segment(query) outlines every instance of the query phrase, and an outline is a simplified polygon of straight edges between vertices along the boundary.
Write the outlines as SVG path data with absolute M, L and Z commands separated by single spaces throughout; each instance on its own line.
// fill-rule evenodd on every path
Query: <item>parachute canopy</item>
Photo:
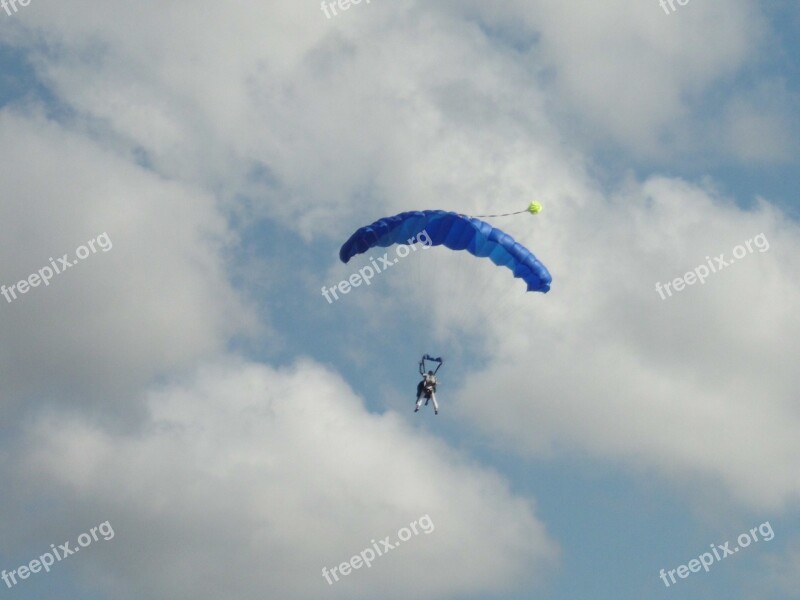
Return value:
M 419 234 L 425 232 L 432 246 L 442 245 L 453 250 L 465 250 L 477 257 L 488 257 L 495 265 L 508 267 L 516 277 L 526 282 L 528 291 L 548 292 L 552 278 L 545 266 L 539 262 L 533 253 L 504 232 L 477 218 L 441 210 L 427 210 L 406 212 L 390 217 L 383 218 L 356 231 L 341 247 L 339 255 L 342 262 L 346 263 L 354 256 L 364 253 L 374 247 L 386 247 L 396 244 L 409 244 L 419 240 Z

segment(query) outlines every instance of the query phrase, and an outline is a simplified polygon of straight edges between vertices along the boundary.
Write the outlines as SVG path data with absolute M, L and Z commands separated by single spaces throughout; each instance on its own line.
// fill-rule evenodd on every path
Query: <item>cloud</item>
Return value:
M 554 72 L 554 81 L 558 94 L 584 123 L 583 135 L 598 142 L 612 140 L 640 156 L 668 156 L 670 151 L 702 148 L 703 139 L 690 138 L 680 130 L 689 129 L 708 116 L 698 110 L 702 105 L 703 95 L 749 64 L 766 34 L 762 16 L 747 2 L 731 2 L 723 6 L 696 2 L 671 15 L 665 15 L 657 5 L 619 0 L 611 3 L 589 5 L 577 10 L 550 3 L 538 4 L 538 20 L 542 33 L 542 48 Z
M 781 104 L 792 105 L 787 93 L 758 103 L 758 111 L 744 110 L 750 104 L 745 98 L 729 103 L 730 98 L 762 96 L 761 89 L 772 87 L 769 61 L 774 58 L 779 44 L 765 14 L 755 3 L 739 0 L 722 5 L 693 2 L 668 15 L 657 4 L 618 0 L 575 7 L 557 3 L 510 0 L 489 4 L 482 2 L 446 2 L 454 19 L 464 18 L 492 40 L 495 53 L 506 52 L 527 68 L 535 87 L 546 93 L 549 116 L 574 141 L 617 154 L 624 152 L 627 160 L 690 163 L 695 160 L 750 163 L 781 162 L 792 157 L 783 130 L 796 130 L 797 125 Z
M 704 95 L 748 65 L 764 33 L 762 20 L 747 3 L 695 3 L 668 17 L 656 5 L 613 2 L 580 9 L 531 2 L 472 3 L 466 17 L 439 3 L 432 9 L 375 3 L 329 21 L 311 4 L 250 3 L 239 9 L 198 1 L 191 12 L 153 2 L 92 4 L 80 1 L 43 12 L 30 6 L 28 49 L 39 77 L 74 114 L 66 126 L 8 113 L 2 124 L 19 178 L 2 183 L 15 198 L 0 224 L 20 253 L 2 264 L 11 281 L 39 267 L 41 247 L 63 252 L 106 229 L 116 246 L 63 281 L 15 306 L 14 348 L 3 355 L 10 395 L 21 397 L 52 391 L 65 380 L 76 399 L 85 391 L 129 409 L 138 392 L 149 400 L 153 416 L 144 432 L 109 432 L 87 416 L 51 416 L 22 431 L 26 459 L 8 479 L 47 498 L 65 497 L 90 525 L 109 518 L 118 530 L 114 554 L 92 563 L 110 574 L 103 584 L 118 597 L 319 597 L 319 592 L 352 596 L 460 595 L 524 585 L 530 563 L 541 568 L 554 553 L 529 504 L 510 494 L 502 480 L 405 426 L 396 414 L 369 415 L 336 376 L 309 363 L 284 372 L 253 364 L 205 366 L 195 379 L 144 394 L 146 382 L 221 351 L 232 335 L 250 327 L 249 314 L 225 276 L 223 256 L 233 235 L 223 216 L 239 209 L 246 227 L 263 216 L 312 242 L 337 240 L 371 218 L 422 206 L 492 214 L 539 197 L 546 210 L 533 221 L 502 224 L 554 272 L 549 296 L 504 295 L 517 282 L 493 266 L 444 256 L 425 286 L 413 284 L 409 269 L 384 280 L 401 290 L 364 318 L 366 330 L 402 303 L 430 310 L 434 334 L 484 364 L 468 377 L 452 405 L 466 423 L 528 458 L 586 454 L 598 461 L 655 471 L 672 483 L 714 486 L 749 507 L 780 507 L 797 499 L 796 376 L 788 360 L 797 354 L 797 230 L 764 202 L 753 212 L 739 210 L 709 187 L 659 176 L 608 191 L 588 175 L 587 139 L 619 144 L 640 157 L 667 157 L 677 149 L 709 148 L 693 132 Z M 785 138 L 776 138 L 786 101 L 768 104 L 758 89 L 721 107 L 716 131 L 733 144 L 755 135 L 753 147 L 732 154 L 737 161 L 777 160 L 786 153 Z M 319 573 L 427 512 L 436 524 L 436 532 L 329 589 Z M 661 301 L 654 287 L 763 232 L 772 247 L 671 298 Z M 64 512 L 50 516 L 49 525 L 75 518 Z M 7 533 L 20 541 L 24 528 L 10 524 Z M 22 209 L 31 198 L 41 202 L 29 216 Z M 43 329 L 33 314 L 52 316 Z
M 792 401 L 799 382 L 790 358 L 796 354 L 800 322 L 794 309 L 800 299 L 797 227 L 765 202 L 751 212 L 739 209 L 708 189 L 671 179 L 654 178 L 618 191 L 605 211 L 563 209 L 549 216 L 533 247 L 544 253 L 555 280 L 547 297 L 530 295 L 498 313 L 489 299 L 484 306 L 470 304 L 466 311 L 483 320 L 490 366 L 464 381 L 462 410 L 468 422 L 528 456 L 589 454 L 643 469 L 656 468 L 665 478 L 676 483 L 726 487 L 732 499 L 750 507 L 777 508 L 797 501 L 800 485 L 793 458 L 800 450 L 795 433 L 800 417 Z M 705 280 L 661 300 L 654 283 L 669 282 L 722 253 L 730 262 L 734 247 L 763 233 L 770 249 L 761 252 L 757 248 Z M 502 399 L 503 411 L 484 399 L 488 396 Z
M 395 413 L 369 414 L 342 379 L 307 360 L 280 371 L 261 365 L 226 359 L 199 369 L 194 377 L 147 394 L 153 420 L 139 432 L 115 435 L 86 420 L 53 413 L 38 420 L 26 433 L 16 465 L 3 476 L 13 494 L 35 494 L 41 503 L 57 502 L 54 511 L 38 516 L 37 535 L 48 536 L 64 522 L 95 524 L 110 519 L 117 536 L 100 553 L 71 558 L 71 566 L 88 577 L 95 571 L 105 573 L 96 584 L 113 597 L 219 598 L 221 594 L 239 598 L 317 598 L 323 596 L 358 598 L 406 598 L 410 595 L 438 598 L 489 593 L 542 581 L 543 569 L 553 564 L 557 550 L 538 521 L 529 502 L 513 495 L 499 475 L 470 463 L 432 437 L 416 432 Z M 321 576 L 322 566 L 335 567 L 368 546 L 427 514 L 435 530 L 414 538 L 330 587 Z M 4 520 L 3 536 L 10 547 L 30 540 L 29 524 Z
M 543 103 L 532 78 L 512 57 L 497 52 L 468 26 L 436 11 L 418 11 L 391 5 L 373 5 L 329 22 L 316 7 L 286 7 L 285 3 L 249 3 L 233 11 L 205 1 L 189 15 L 149 2 L 134 7 L 117 2 L 99 9 L 80 3 L 69 8 L 31 13 L 32 30 L 57 41 L 59 52 L 38 46 L 31 36 L 28 47 L 38 74 L 63 103 L 91 122 L 103 124 L 103 133 L 136 150 L 155 171 L 164 176 L 222 191 L 220 201 L 233 204 L 237 194 L 250 198 L 252 209 L 299 231 L 308 239 L 347 219 L 367 201 L 399 207 L 409 199 L 456 194 L 482 178 L 472 196 L 484 195 L 494 159 L 468 178 L 458 160 L 464 129 L 495 124 L 518 139 L 522 130 L 546 138 L 554 134 L 546 119 L 530 109 Z M 441 181 L 440 161 L 445 157 L 452 181 Z M 193 34 L 211 28 L 217 32 L 211 37 Z
M 33 114 L 26 115 L 7 110 L 0 114 L 0 146 L 6 150 L 7 175 L 0 182 L 0 233 L 5 247 L 0 263 L 0 281 L 11 286 L 65 254 L 72 260 L 77 247 L 105 232 L 113 246 L 106 252 L 97 252 L 51 280 L 50 285 L 33 288 L 10 303 L 3 299 L 0 308 L 6 338 L 0 375 L 8 409 L 38 406 L 43 398 L 59 397 L 61 402 L 119 408 L 153 377 L 191 364 L 200 357 L 221 351 L 232 335 L 256 327 L 249 308 L 236 295 L 226 277 L 223 254 L 236 240 L 209 194 L 189 185 L 167 182 L 131 162 L 130 157 L 75 131 Z

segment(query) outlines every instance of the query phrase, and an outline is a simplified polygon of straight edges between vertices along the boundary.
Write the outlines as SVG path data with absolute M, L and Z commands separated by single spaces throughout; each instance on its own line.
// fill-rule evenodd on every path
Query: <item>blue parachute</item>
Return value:
M 432 246 L 442 245 L 453 250 L 465 250 L 478 257 L 489 257 L 495 265 L 509 267 L 515 276 L 526 282 L 528 291 L 549 292 L 552 278 L 545 266 L 539 262 L 533 253 L 504 232 L 477 218 L 441 210 L 428 210 L 407 212 L 381 219 L 356 231 L 341 247 L 339 255 L 342 262 L 347 263 L 353 256 L 364 253 L 376 246 L 387 247 L 396 244 L 407 244 L 424 241 L 419 238 L 420 234 L 426 234 Z

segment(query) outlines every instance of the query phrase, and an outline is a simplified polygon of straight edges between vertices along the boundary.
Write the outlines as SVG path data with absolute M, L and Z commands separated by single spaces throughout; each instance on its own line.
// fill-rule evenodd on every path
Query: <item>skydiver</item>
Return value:
M 429 370 L 426 374 L 424 363 L 425 359 L 434 360 L 426 354 L 419 363 L 419 371 L 422 378 L 417 387 L 417 398 L 414 413 L 419 411 L 423 395 L 426 399 L 425 404 L 427 406 L 429 400 L 433 401 L 434 410 L 436 415 L 438 415 L 438 405 L 435 394 L 436 390 L 437 382 L 434 371 Z M 443 361 L 437 358 L 436 362 L 439 362 L 436 371 L 440 368 Z
M 433 371 L 428 371 L 428 374 L 423 373 L 423 379 L 418 383 L 417 390 L 417 398 L 414 412 L 418 412 L 422 401 L 422 396 L 424 395 L 426 399 L 425 405 L 427 406 L 429 400 L 433 400 L 434 411 L 438 416 L 438 405 L 435 394 L 437 381 Z

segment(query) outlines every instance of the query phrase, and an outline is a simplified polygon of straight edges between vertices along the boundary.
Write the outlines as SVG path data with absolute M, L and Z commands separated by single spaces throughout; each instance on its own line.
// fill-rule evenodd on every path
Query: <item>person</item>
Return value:
M 441 358 L 433 358 L 426 354 L 420 362 L 419 367 L 419 371 L 422 379 L 417 386 L 417 397 L 414 412 L 418 412 L 424 395 L 425 399 L 426 407 L 430 399 L 433 401 L 434 410 L 436 415 L 438 415 L 438 405 L 435 394 L 437 384 L 436 373 L 441 366 L 443 362 Z M 425 360 L 427 360 L 439 363 L 435 371 L 429 370 L 425 374 Z

